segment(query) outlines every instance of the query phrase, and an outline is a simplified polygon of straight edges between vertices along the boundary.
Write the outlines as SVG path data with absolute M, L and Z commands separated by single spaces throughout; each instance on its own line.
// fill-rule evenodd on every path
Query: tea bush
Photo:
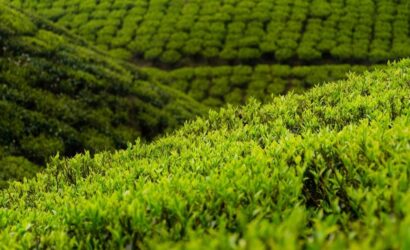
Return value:
M 315 88 L 302 95 L 292 94 L 275 98 L 264 106 L 254 101 L 241 108 L 231 106 L 209 114 L 209 118 L 188 123 L 182 129 L 149 144 L 139 142 L 115 153 L 101 153 L 92 157 L 87 154 L 68 159 L 54 158 L 46 172 L 39 175 L 34 179 L 14 184 L 0 194 L 0 241 L 2 248 L 39 249 L 296 249 L 408 249 L 410 245 L 410 186 L 409 182 L 410 146 L 410 60 L 362 76 L 352 75 L 348 80 Z
M 88 150 L 93 153 L 103 150 L 111 150 L 126 147 L 127 143 L 141 137 L 145 140 L 149 140 L 182 124 L 186 120 L 204 112 L 204 107 L 185 95 L 162 85 L 146 81 L 134 66 L 113 59 L 106 54 L 94 49 L 81 39 L 70 34 L 41 19 L 23 14 L 0 3 L 0 148 L 9 148 L 0 154 L 0 182 L 2 183 L 10 177 L 20 179 L 29 175 L 32 171 L 28 170 L 31 165 L 45 165 L 49 158 L 58 152 L 62 155 L 69 156 Z M 110 53 L 127 58 L 127 51 L 118 48 Z
M 384 66 L 378 65 L 369 66 L 351 65 L 302 66 L 291 67 L 284 65 L 260 65 L 253 67 L 244 65 L 240 66 L 193 67 L 189 67 L 168 71 L 164 71 L 154 68 L 141 68 L 141 72 L 145 73 L 149 81 L 156 81 L 186 93 L 198 101 L 203 102 L 204 99 L 211 98 L 220 102 L 210 102 L 219 106 L 210 106 L 218 108 L 227 103 L 234 104 L 244 104 L 251 96 L 261 101 L 269 100 L 271 95 L 283 95 L 290 91 L 298 89 L 308 89 L 316 85 L 331 81 L 339 80 L 347 78 L 348 73 L 352 72 L 359 73 Z M 224 98 L 228 93 L 231 98 Z M 196 82 L 201 82 L 200 86 Z
M 238 0 L 226 1 L 218 0 L 198 1 L 173 0 L 155 1 L 145 0 L 137 1 L 115 0 L 72 0 L 68 2 L 63 0 L 50 1 L 46 0 L 5 0 L 20 8 L 32 10 L 86 37 L 91 41 L 105 45 L 110 49 L 121 47 L 130 49 L 132 53 L 129 59 L 141 58 L 145 60 L 170 66 L 182 63 L 186 66 L 191 62 L 187 58 L 201 62 L 208 60 L 211 64 L 215 59 L 235 63 L 245 63 L 251 61 L 261 62 L 261 56 L 268 58 L 272 63 L 285 62 L 324 62 L 328 60 L 351 64 L 384 62 L 390 59 L 401 58 L 410 56 L 410 50 L 405 45 L 410 43 L 409 23 L 410 19 L 410 6 L 407 1 L 375 0 L 333 0 L 329 1 L 321 0 L 308 1 L 300 0 L 254 0 L 246 1 Z M 115 31 L 110 28 L 127 29 L 127 36 Z M 105 33 L 98 36 L 85 34 L 91 28 L 93 33 Z M 115 41 L 111 46 L 108 41 Z M 160 49 L 165 53 L 157 53 Z M 95 25 L 101 22 L 105 25 Z

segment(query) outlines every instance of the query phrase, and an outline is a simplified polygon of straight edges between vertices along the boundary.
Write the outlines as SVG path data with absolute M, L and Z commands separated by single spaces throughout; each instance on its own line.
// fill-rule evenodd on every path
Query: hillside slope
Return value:
M 206 105 L 214 108 L 218 108 L 228 104 L 238 105 L 243 104 L 253 98 L 259 101 L 264 102 L 270 100 L 272 96 L 284 95 L 289 92 L 301 93 L 317 85 L 321 85 L 327 82 L 346 79 L 349 73 L 360 73 L 377 68 L 385 67 L 385 65 L 376 65 L 368 66 L 341 64 L 334 65 L 306 66 L 290 66 L 281 64 L 269 65 L 260 64 L 254 67 L 248 65 L 228 66 L 220 66 L 186 67 L 168 71 L 148 67 L 140 68 L 140 70 L 149 81 L 159 82 L 178 90 L 184 92 L 196 100 Z
M 0 3 L 0 183 L 9 178 L 29 175 L 37 168 L 32 164 L 41 165 L 59 150 L 61 155 L 72 156 L 76 153 L 88 150 L 92 152 L 122 148 L 139 137 L 150 139 L 181 124 L 186 120 L 204 112 L 204 107 L 185 95 L 167 87 L 145 81 L 134 67 L 112 59 L 108 56 L 90 47 L 87 43 L 41 19 L 23 14 Z
M 383 62 L 389 59 L 401 58 L 410 56 L 410 3 L 406 1 L 378 0 L 210 0 L 74 0 L 67 1 L 62 0 L 7 0 L 19 8 L 31 9 L 61 25 L 70 29 L 96 43 L 102 48 L 110 50 L 112 54 L 140 62 L 164 66 L 202 64 L 210 65 L 232 63 L 271 63 L 275 62 L 298 63 L 338 63 L 342 62 L 355 63 Z
M 0 194 L 0 243 L 4 248 L 109 249 L 277 249 L 408 249 L 410 245 L 410 99 L 410 59 L 384 69 L 314 89 L 302 95 L 290 95 L 273 99 L 267 106 L 253 102 L 242 108 L 229 108 L 210 113 L 209 120 L 201 119 L 186 125 L 180 130 L 148 145 L 140 143 L 114 154 L 102 153 L 92 157 L 85 155 L 66 160 L 55 159 L 46 172 L 24 183 L 17 183 Z
M 144 68 L 149 79 L 153 79 L 186 93 L 197 101 L 214 108 L 218 108 L 228 103 L 235 104 L 244 104 L 251 96 L 263 102 L 272 95 L 284 94 L 291 90 L 301 92 L 315 85 L 348 78 L 346 76 L 350 71 L 360 73 L 365 69 L 372 69 L 375 64 L 384 64 L 388 60 L 409 57 L 410 29 L 410 5 L 407 1 L 373 0 L 244 0 L 232 0 L 228 1 L 214 0 L 203 1 L 193 0 L 73 0 L 68 2 L 63 0 L 5 0 L 19 8 L 32 10 L 47 18 L 53 22 L 78 34 L 115 57 L 123 58 Z

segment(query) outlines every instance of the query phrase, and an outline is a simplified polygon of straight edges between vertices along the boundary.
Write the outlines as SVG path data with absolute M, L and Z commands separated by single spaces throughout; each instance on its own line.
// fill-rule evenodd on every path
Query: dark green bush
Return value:
M 337 57 L 335 58 L 341 59 L 341 60 L 350 58 L 352 54 L 352 48 L 350 46 L 346 45 L 340 45 L 342 46 L 335 47 L 331 52 L 332 56 Z
M 181 58 L 182 57 L 180 53 L 174 50 L 168 50 L 164 52 L 163 53 L 161 56 L 161 60 L 163 63 L 172 64 L 173 64 L 179 61 Z
M 157 48 L 148 49 L 150 50 L 145 51 L 144 56 L 145 59 L 148 60 L 152 60 L 156 59 L 160 57 L 163 51 L 161 48 L 155 47 Z
M 321 54 L 319 51 L 311 47 L 306 46 L 302 46 L 298 48 L 297 53 L 299 58 L 303 60 L 310 61 L 320 59 L 322 55 Z
M 214 97 L 222 97 L 230 92 L 231 87 L 230 82 L 228 77 L 220 77 L 222 78 L 217 78 L 213 79 L 212 85 L 209 91 L 209 94 Z
M 281 77 L 282 78 L 286 77 L 290 75 L 292 70 L 290 66 L 286 65 L 275 65 L 271 66 L 272 70 L 271 71 L 273 76 Z
M 260 58 L 261 54 L 262 53 L 258 50 L 260 49 L 248 48 L 241 48 L 240 50 L 239 48 L 238 57 L 239 59 L 244 60 L 255 59 Z
M 183 48 L 184 53 L 185 53 L 188 55 L 195 55 L 199 53 L 201 51 L 202 47 L 202 40 L 198 39 L 190 39 L 192 40 L 188 40 Z
M 235 59 L 238 55 L 238 51 L 232 48 L 225 48 L 225 49 L 221 51 L 220 56 L 223 59 L 230 60 Z
M 108 51 L 110 52 L 108 53 L 115 58 L 123 59 L 127 60 L 132 58 L 133 54 L 129 51 L 125 49 L 119 48 Z
M 231 104 L 235 104 L 235 105 L 239 104 L 243 102 L 243 92 L 240 88 L 236 88 L 231 91 L 231 92 L 226 95 L 224 99 L 226 103 Z
M 202 52 L 203 56 L 206 58 L 215 58 L 219 56 L 220 52 L 218 48 L 216 47 L 206 47 Z
M 57 153 L 64 152 L 64 142 L 59 138 L 52 137 L 44 135 L 43 133 L 38 136 L 29 136 L 24 138 L 19 142 L 21 146 L 22 151 L 27 158 L 35 162 L 41 162 L 45 159 L 47 159 L 57 154 Z
M 276 50 L 275 54 L 275 58 L 280 62 L 288 60 L 294 56 L 294 51 L 292 49 L 284 48 L 282 49 L 280 49 Z
M 275 78 L 277 79 L 273 79 L 272 83 L 267 86 L 267 90 L 266 92 L 270 95 L 277 95 L 284 94 L 287 89 L 285 88 L 289 87 L 287 85 L 287 81 L 279 78 Z
M 3 189 L 7 187 L 10 179 L 18 181 L 23 181 L 24 178 L 30 178 L 35 175 L 35 173 L 39 171 L 39 167 L 29 161 L 25 157 L 5 156 L 0 155 L 0 189 Z
M 233 70 L 231 66 L 220 66 L 212 69 L 211 72 L 213 77 L 219 77 L 228 76 L 232 74 L 232 70 Z
M 386 58 L 388 57 L 388 52 L 384 50 L 380 49 L 374 49 L 369 53 L 369 57 L 370 59 L 373 63 L 377 63 L 382 61 Z
M 260 90 L 264 90 L 266 87 L 268 83 L 269 82 L 263 81 L 253 81 L 249 83 L 248 89 L 251 90 L 259 91 Z
M 261 51 L 263 54 L 268 53 L 272 53 L 276 51 L 277 47 L 275 43 L 271 41 L 266 41 L 268 42 L 264 42 L 260 43 L 259 47 Z
M 211 97 L 206 99 L 202 101 L 202 103 L 207 106 L 213 108 L 217 109 L 218 108 L 224 106 L 224 102 L 220 99 L 215 98 Z
M 324 0 L 314 0 L 311 5 L 311 12 L 310 14 L 315 17 L 323 18 L 328 16 L 331 14 L 332 10 L 330 5 L 328 1 Z

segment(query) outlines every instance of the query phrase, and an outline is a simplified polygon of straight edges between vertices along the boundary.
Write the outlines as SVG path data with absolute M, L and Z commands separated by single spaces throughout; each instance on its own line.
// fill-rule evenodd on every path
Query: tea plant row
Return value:
M 276 96 L 285 94 L 290 91 L 296 92 L 300 93 L 314 86 L 328 82 L 347 78 L 347 75 L 352 72 L 359 73 L 382 66 L 338 65 L 316 66 L 300 66 L 292 67 L 285 65 L 258 65 L 254 67 L 243 65 L 239 66 L 201 67 L 183 68 L 170 71 L 164 71 L 154 68 L 141 68 L 141 72 L 146 74 L 148 80 L 154 82 L 159 82 L 186 93 L 198 101 L 211 107 L 221 107 L 227 103 L 234 104 L 243 104 L 252 97 L 262 101 L 270 100 L 272 95 Z
M 133 67 L 108 58 L 102 53 L 91 49 L 81 41 L 70 37 L 63 31 L 42 21 L 30 18 L 0 4 L 0 188 L 7 179 L 28 175 L 36 169 L 32 163 L 44 166 L 46 161 L 57 152 L 69 156 L 88 150 L 92 152 L 122 148 L 129 142 L 139 138 L 150 139 L 181 124 L 186 120 L 204 112 L 204 107 L 174 90 L 144 81 Z
M 269 61 L 274 62 L 312 62 L 341 61 L 350 63 L 367 62 L 381 62 L 392 59 L 410 56 L 410 21 L 410 4 L 406 1 L 376 0 L 314 0 L 310 1 L 300 0 L 206 0 L 85 0 L 57 1 L 41 0 L 8 0 L 22 9 L 30 9 L 70 29 L 94 42 L 102 48 L 110 50 L 113 55 L 128 59 L 142 60 L 168 65 L 189 65 L 193 62 L 210 63 L 215 61 L 229 63 Z

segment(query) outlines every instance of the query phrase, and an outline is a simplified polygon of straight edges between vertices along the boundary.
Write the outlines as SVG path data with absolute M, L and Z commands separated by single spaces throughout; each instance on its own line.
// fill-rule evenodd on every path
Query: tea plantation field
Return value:
M 72 156 L 87 149 L 92 152 L 122 148 L 138 138 L 150 139 L 165 131 L 175 128 L 186 120 L 204 113 L 206 108 L 173 89 L 146 81 L 133 66 L 112 59 L 102 52 L 92 49 L 82 40 L 73 36 L 43 20 L 29 17 L 5 6 L 0 4 L 0 171 L 0 186 L 6 185 L 2 181 L 29 176 L 38 168 L 34 165 L 44 165 L 49 158 L 58 152 L 62 155 Z
M 405 0 L 251 0 L 93 0 L 8 0 L 19 8 L 33 10 L 62 26 L 66 27 L 119 57 L 156 65 L 177 65 L 242 63 L 246 62 L 327 63 L 331 62 L 366 63 L 384 62 L 388 59 L 402 58 L 410 56 L 410 4 Z
M 317 250 L 321 249 L 410 250 L 410 0 L 0 0 L 0 250 L 29 249 L 185 249 L 264 249 Z
M 122 151 L 98 154 L 93 157 L 87 154 L 64 160 L 54 159 L 47 170 L 34 179 L 15 184 L 0 193 L 0 240 L 2 248 L 31 249 L 348 249 L 408 249 L 410 245 L 410 104 L 410 61 L 406 60 L 387 68 L 313 89 L 302 95 L 293 94 L 275 98 L 264 106 L 254 101 L 241 108 L 231 106 L 210 114 L 208 119 L 201 119 L 188 123 L 181 129 L 150 144 L 137 143 Z
M 360 72 L 373 69 L 375 64 L 385 64 L 387 60 L 401 58 L 410 56 L 410 6 L 408 1 L 372 0 L 308 0 L 232 0 L 228 1 L 214 0 L 209 1 L 193 0 L 103 0 L 99 1 L 93 0 L 54 1 L 46 0 L 8 0 L 7 2 L 21 9 L 34 11 L 60 26 L 68 29 L 87 40 L 116 58 L 124 59 L 140 66 L 150 80 L 158 81 L 183 92 L 209 107 L 218 108 L 228 103 L 235 104 L 244 104 L 251 96 L 262 101 L 269 99 L 271 95 L 285 94 L 290 91 L 301 92 L 315 85 L 345 78 L 349 72 Z

